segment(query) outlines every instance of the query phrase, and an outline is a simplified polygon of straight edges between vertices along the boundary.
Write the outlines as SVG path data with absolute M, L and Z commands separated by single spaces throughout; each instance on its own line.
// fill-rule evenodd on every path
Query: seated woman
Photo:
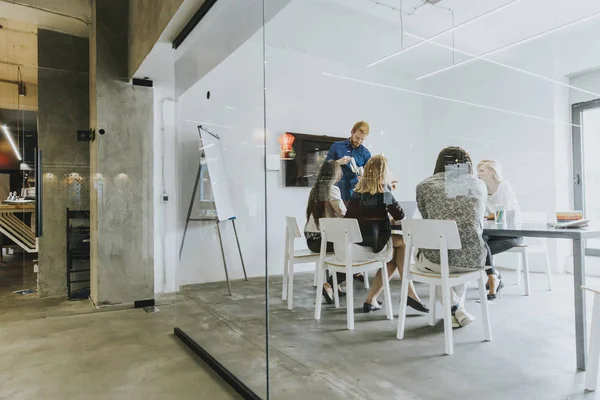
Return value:
M 344 216 L 346 212 L 346 207 L 341 197 L 341 193 L 339 187 L 335 184 L 342 178 L 342 171 L 340 165 L 334 162 L 327 161 L 320 168 L 316 183 L 310 192 L 306 213 L 307 221 L 304 230 L 307 246 L 312 252 L 319 253 L 321 246 L 321 235 L 319 225 L 319 218 L 340 218 Z M 333 278 L 330 277 L 323 287 L 323 294 L 329 304 L 333 304 L 333 296 L 332 292 Z M 327 243 L 327 252 L 333 252 L 333 243 Z M 340 290 L 339 294 L 344 297 L 345 293 Z M 341 278 L 345 274 L 338 274 L 338 279 Z
M 479 179 L 483 181 L 487 188 L 487 200 L 486 215 L 494 214 L 497 206 L 502 205 L 505 210 L 513 210 L 519 213 L 520 209 L 517 199 L 508 181 L 503 180 L 501 165 L 496 160 L 481 160 L 478 164 L 477 170 Z M 504 252 L 523 243 L 523 237 L 506 237 L 490 236 L 484 235 L 484 239 L 489 247 L 488 258 L 486 262 L 487 265 L 493 265 L 493 255 Z M 489 299 L 496 299 L 496 292 L 503 288 L 503 284 L 500 280 L 494 291 L 490 287 Z
M 469 271 L 486 268 L 489 283 L 496 279 L 493 268 L 484 266 L 487 254 L 487 248 L 482 236 L 483 230 L 482 223 L 484 216 L 486 196 L 486 186 L 473 175 L 471 159 L 467 152 L 459 147 L 449 147 L 444 149 L 439 153 L 434 170 L 434 175 L 426 179 L 417 185 L 416 193 L 419 211 L 424 219 L 449 220 L 456 221 L 463 249 L 457 250 L 449 250 L 448 255 L 450 273 L 454 272 Z M 466 285 L 462 285 L 451 289 L 453 327 L 465 326 L 476 319 L 464 309 Z M 439 250 L 419 250 L 416 256 L 416 267 L 422 271 L 432 273 L 441 273 L 441 262 Z M 441 288 L 438 287 L 438 298 L 441 298 Z
M 351 197 L 345 217 L 357 219 L 363 239 L 361 243 L 352 245 L 352 262 L 381 260 L 387 262 L 388 275 L 390 279 L 397 268 L 401 276 L 404 263 L 405 246 L 401 235 L 391 235 L 391 229 L 390 214 L 396 222 L 404 218 L 404 214 L 401 207 L 387 188 L 387 159 L 382 155 L 376 155 L 371 158 L 365 166 L 364 172 Z M 365 313 L 381 309 L 381 303 L 377 302 L 377 297 L 383 289 L 383 284 L 381 271 L 379 269 L 363 307 Z M 409 286 L 409 294 L 408 305 L 421 312 L 429 312 L 428 308 L 422 303 L 415 291 L 412 281 Z M 343 249 L 334 246 L 337 258 L 344 262 L 345 254 Z M 340 274 L 343 276 L 338 275 L 338 282 L 345 280 L 345 274 Z

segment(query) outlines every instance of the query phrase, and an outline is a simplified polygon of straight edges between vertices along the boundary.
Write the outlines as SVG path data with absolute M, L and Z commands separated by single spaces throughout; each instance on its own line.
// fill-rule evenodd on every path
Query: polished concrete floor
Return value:
M 269 284 L 269 355 L 270 393 L 272 399 L 413 399 L 484 398 L 488 400 L 513 399 L 595 399 L 596 393 L 583 393 L 585 374 L 575 369 L 573 282 L 571 275 L 555 275 L 553 292 L 547 291 L 545 275 L 532 274 L 532 296 L 523 296 L 523 286 L 515 286 L 515 273 L 503 272 L 506 287 L 500 299 L 489 304 L 494 338 L 493 342 L 484 342 L 477 292 L 473 286 L 468 292 L 467 309 L 479 318 L 469 326 L 454 331 L 455 355 L 444 356 L 443 325 L 441 319 L 435 327 L 429 327 L 425 315 L 409 311 L 405 340 L 395 340 L 396 321 L 387 321 L 383 310 L 365 315 L 361 311 L 366 292 L 361 283 L 356 285 L 356 331 L 346 331 L 345 309 L 324 305 L 321 321 L 314 321 L 314 293 L 311 274 L 296 275 L 295 310 L 289 311 L 281 300 L 281 278 L 271 278 Z M 226 285 L 218 283 L 187 286 L 182 291 L 187 300 L 180 303 L 177 320 L 179 326 L 263 398 L 266 393 L 266 338 L 265 287 L 263 279 L 233 282 L 233 296 L 226 296 Z M 392 282 L 394 304 L 398 303 L 399 281 Z M 426 286 L 417 286 L 421 297 L 430 305 Z M 600 280 L 589 278 L 587 284 L 600 286 Z
M 89 301 L 69 302 L 65 300 L 41 300 L 21 298 L 17 301 L 0 303 L 0 399 L 21 400 L 41 399 L 46 400 L 80 399 L 95 400 L 212 399 L 221 400 L 241 398 L 181 343 L 172 333 L 176 322 L 175 305 L 160 305 L 158 313 L 147 313 L 142 310 L 100 311 L 93 308 Z

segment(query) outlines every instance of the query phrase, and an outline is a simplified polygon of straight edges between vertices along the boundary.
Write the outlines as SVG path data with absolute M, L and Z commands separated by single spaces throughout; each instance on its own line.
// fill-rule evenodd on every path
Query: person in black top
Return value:
M 382 155 L 376 155 L 371 158 L 365 166 L 364 174 L 355 188 L 349 203 L 345 218 L 352 218 L 357 219 L 364 242 L 352 245 L 352 258 L 353 262 L 380 260 L 387 261 L 388 275 L 390 279 L 397 269 L 402 277 L 402 271 L 404 264 L 405 246 L 401 235 L 392 235 L 390 214 L 394 221 L 401 221 L 404 217 L 404 213 L 401 207 L 392 194 L 386 189 L 387 159 Z M 379 270 L 363 307 L 364 313 L 381 309 L 381 305 L 376 299 L 383 289 L 382 274 Z M 429 312 L 428 308 L 422 303 L 415 291 L 412 283 L 410 281 L 408 305 L 421 312 Z M 342 248 L 339 252 L 335 249 L 337 258 L 344 257 Z

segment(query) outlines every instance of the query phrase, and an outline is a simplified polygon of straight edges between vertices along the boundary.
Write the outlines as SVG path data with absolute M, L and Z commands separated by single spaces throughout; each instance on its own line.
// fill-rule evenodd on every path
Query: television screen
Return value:
M 319 168 L 325 162 L 328 151 L 332 144 L 345 138 L 315 135 L 292 133 L 288 133 L 294 136 L 293 148 L 295 155 L 293 159 L 284 161 L 284 181 L 286 187 L 312 187 L 315 183 Z

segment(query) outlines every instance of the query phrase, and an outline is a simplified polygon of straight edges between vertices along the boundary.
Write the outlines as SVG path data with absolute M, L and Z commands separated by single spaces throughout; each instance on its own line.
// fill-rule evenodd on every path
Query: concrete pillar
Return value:
M 39 106 L 38 121 L 38 147 L 43 150 L 42 170 L 43 174 L 43 235 L 39 241 L 39 260 L 38 289 L 40 297 L 53 297 L 66 296 L 66 209 L 89 210 L 89 143 L 77 141 L 76 131 L 89 127 L 89 86 L 88 39 L 40 29 L 38 33 L 38 102 Z
M 153 221 L 152 183 L 153 163 L 153 88 L 133 86 L 127 82 L 128 68 L 128 1 L 116 0 L 92 0 L 92 19 L 90 39 L 90 119 L 92 128 L 96 130 L 96 137 L 90 146 L 92 183 L 91 194 L 91 299 L 97 305 L 126 304 L 154 298 Z

